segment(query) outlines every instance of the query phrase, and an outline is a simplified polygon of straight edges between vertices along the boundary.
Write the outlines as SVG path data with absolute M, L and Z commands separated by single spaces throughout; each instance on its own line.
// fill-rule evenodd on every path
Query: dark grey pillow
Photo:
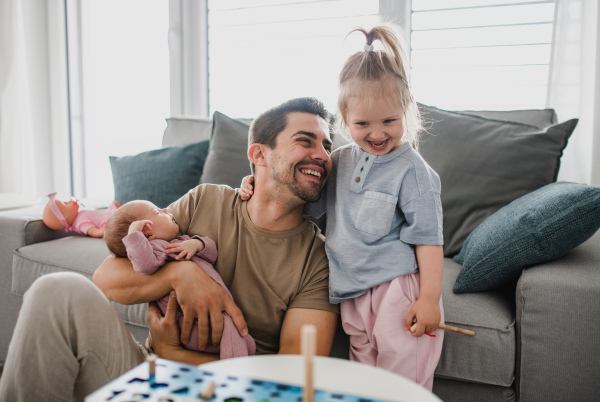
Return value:
M 421 135 L 420 152 L 429 164 L 440 176 L 442 187 L 441 195 L 444 218 L 443 226 L 444 236 L 444 256 L 451 257 L 458 253 L 467 237 L 483 220 L 514 200 L 555 181 L 559 170 L 562 152 L 578 121 L 574 119 L 541 129 L 530 125 L 513 122 L 502 121 L 420 105 L 427 132 Z
M 115 200 L 122 204 L 132 200 L 142 199 L 150 201 L 159 207 L 164 208 L 185 194 L 192 188 L 198 185 L 209 148 L 209 142 L 207 140 L 187 145 L 157 149 L 130 156 L 117 157 L 109 156 L 113 179 L 115 194 Z
M 455 282 L 454 293 L 462 293 L 490 290 L 501 286 L 519 277 L 524 267 L 556 259 L 589 239 L 600 227 L 600 187 L 576 183 L 560 182 L 547 185 L 512 202 L 489 217 L 468 236 L 459 254 L 453 258 L 463 266 Z
M 201 183 L 226 184 L 234 188 L 239 187 L 243 178 L 251 173 L 249 162 L 247 155 L 249 125 L 241 120 L 231 118 L 219 112 L 215 112 L 213 116 L 213 127 L 209 150 L 204 167 L 202 176 L 200 180 Z

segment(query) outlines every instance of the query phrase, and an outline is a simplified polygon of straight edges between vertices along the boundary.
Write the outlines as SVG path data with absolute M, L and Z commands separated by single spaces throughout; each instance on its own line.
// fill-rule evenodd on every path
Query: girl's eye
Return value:
M 359 126 L 365 126 L 368 124 L 365 122 L 356 122 L 355 124 Z
M 384 123 L 385 124 L 390 124 L 396 121 L 396 119 L 387 119 L 389 120 L 385 120 Z

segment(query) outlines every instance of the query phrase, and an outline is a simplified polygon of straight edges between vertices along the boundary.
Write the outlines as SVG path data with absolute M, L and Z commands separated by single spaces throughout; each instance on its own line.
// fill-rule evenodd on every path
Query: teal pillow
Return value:
M 150 201 L 161 208 L 166 207 L 199 184 L 209 147 L 209 139 L 187 145 L 163 148 L 149 151 L 131 156 L 117 157 L 109 156 L 112 171 L 115 194 L 115 200 L 122 204 L 132 200 L 140 199 Z
M 556 259 L 590 238 L 600 227 L 600 187 L 564 182 L 550 184 L 517 199 L 488 217 L 467 237 L 459 254 L 454 257 L 455 262 L 464 264 L 455 282 L 454 293 L 461 293 L 491 290 L 518 278 L 524 267 Z

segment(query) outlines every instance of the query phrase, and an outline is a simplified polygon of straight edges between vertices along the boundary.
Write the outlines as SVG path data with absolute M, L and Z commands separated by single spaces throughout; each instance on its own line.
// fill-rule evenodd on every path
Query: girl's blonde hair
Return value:
M 402 140 L 410 142 L 414 148 L 418 149 L 418 135 L 422 128 L 419 110 L 410 90 L 408 74 L 408 57 L 404 49 L 403 40 L 399 33 L 400 28 L 390 24 L 382 24 L 374 27 L 368 31 L 362 28 L 357 28 L 351 31 L 348 35 L 354 32 L 362 32 L 366 39 L 366 44 L 364 50 L 356 53 L 349 57 L 343 67 L 339 77 L 339 85 L 338 106 L 341 116 L 341 129 L 348 130 L 348 105 L 350 98 L 357 97 L 363 102 L 371 102 L 377 98 L 387 98 L 394 104 L 403 109 L 404 113 L 405 132 Z M 383 45 L 383 50 L 373 50 L 373 41 L 378 41 Z

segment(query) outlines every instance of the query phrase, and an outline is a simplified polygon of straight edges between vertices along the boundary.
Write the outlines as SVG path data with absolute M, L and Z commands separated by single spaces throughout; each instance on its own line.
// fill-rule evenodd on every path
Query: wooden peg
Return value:
M 213 381 L 209 381 L 203 391 L 199 394 L 199 397 L 205 400 L 209 400 L 214 397 L 214 392 L 216 388 L 216 383 Z
M 155 354 L 151 354 L 147 356 L 146 361 L 148 362 L 149 372 L 149 379 L 153 379 L 155 375 L 156 369 L 156 365 L 157 355 Z
M 304 357 L 305 369 L 305 382 L 303 392 L 303 402 L 314 402 L 314 396 L 315 392 L 314 387 L 314 357 L 316 350 L 316 327 L 313 325 L 305 325 L 302 327 L 301 340 L 301 349 Z
M 438 324 L 438 328 L 467 335 L 472 336 L 476 335 L 474 331 L 461 328 L 453 326 L 442 324 Z M 413 321 L 414 324 L 413 324 L 410 329 L 413 334 L 416 330 L 417 325 L 416 322 L 416 317 Z

